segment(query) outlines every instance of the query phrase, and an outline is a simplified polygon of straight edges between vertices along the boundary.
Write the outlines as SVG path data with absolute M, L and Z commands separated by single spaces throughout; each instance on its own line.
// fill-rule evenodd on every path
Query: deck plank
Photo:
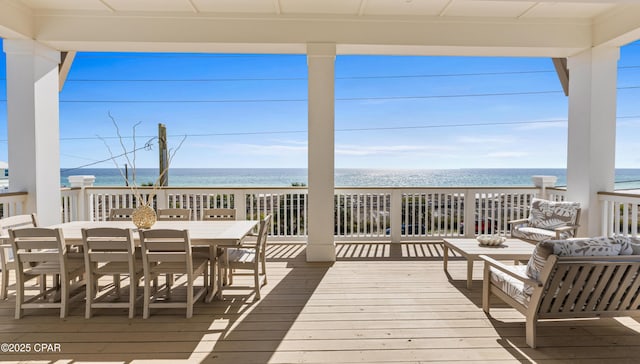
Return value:
M 487 317 L 481 310 L 481 264 L 475 265 L 473 290 L 466 289 L 466 265 L 464 260 L 453 258 L 449 266 L 451 281 L 444 274 L 437 244 L 414 244 L 398 247 L 383 244 L 379 247 L 349 245 L 341 250 L 345 256 L 333 264 L 305 263 L 303 246 L 282 244 L 270 246 L 268 263 L 269 283 L 263 290 L 263 298 L 255 302 L 249 290 L 227 291 L 225 302 L 196 303 L 193 319 L 185 319 L 183 309 L 152 310 L 152 315 L 147 321 L 140 318 L 141 306 L 135 319 L 127 319 L 125 310 L 98 309 L 92 319 L 84 320 L 84 305 L 79 301 L 73 306 L 67 319 L 60 321 L 55 310 L 28 310 L 22 320 L 13 319 L 14 301 L 12 285 L 9 299 L 0 303 L 0 342 L 41 343 L 60 343 L 61 353 L 1 353 L 0 363 L 19 362 L 121 362 L 162 364 L 167 363 L 389 363 L 443 362 L 454 363 L 595 363 L 607 360 L 618 363 L 635 362 L 640 355 L 640 323 L 635 318 L 544 321 L 538 327 L 538 349 L 530 349 L 525 342 L 524 317 L 506 305 L 495 302 L 491 317 Z M 237 283 L 249 282 L 249 278 L 239 277 Z M 434 252 L 420 257 L 417 252 Z M 183 293 L 179 287 L 173 297 Z

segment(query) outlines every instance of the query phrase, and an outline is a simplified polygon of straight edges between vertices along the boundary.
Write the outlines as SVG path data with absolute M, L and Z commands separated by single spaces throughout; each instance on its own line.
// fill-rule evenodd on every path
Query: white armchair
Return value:
M 580 216 L 580 204 L 576 202 L 557 202 L 534 198 L 531 204 L 529 216 L 527 219 L 523 219 L 508 221 L 512 226 L 511 233 L 512 237 L 517 238 L 534 243 L 550 239 L 554 239 L 558 240 L 571 238 L 577 236 L 578 224 Z

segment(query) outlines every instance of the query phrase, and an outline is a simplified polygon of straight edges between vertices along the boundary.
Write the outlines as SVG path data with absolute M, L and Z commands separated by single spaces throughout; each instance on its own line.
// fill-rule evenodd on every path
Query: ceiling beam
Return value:
M 565 96 L 569 96 L 569 70 L 567 66 L 567 58 L 553 58 L 552 60 L 557 74 L 565 95 Z
M 545 1 L 538 0 L 539 2 L 550 3 L 575 3 L 586 4 L 590 3 L 595 4 L 618 4 L 616 5 L 625 4 L 636 4 L 639 2 L 636 0 L 543 0 Z M 495 0 L 493 1 L 512 2 L 530 2 L 533 0 Z
M 455 0 L 449 0 L 445 5 L 440 11 L 438 15 L 439 17 L 445 16 L 446 13 L 450 8 L 453 4 Z
M 337 44 L 341 49 L 357 50 L 366 54 L 384 54 L 380 52 L 391 54 L 400 49 L 413 49 L 418 52 L 429 52 L 429 48 L 442 50 L 451 49 L 463 49 L 463 54 L 450 55 L 492 55 L 492 49 L 500 50 L 496 55 L 564 57 L 577 53 L 592 46 L 591 23 L 587 21 L 562 21 L 518 20 L 434 17 L 430 18 L 389 18 L 353 16 L 334 17 L 324 16 L 307 17 L 297 16 L 241 16 L 230 17 L 199 14 L 152 17 L 141 15 L 94 15 L 85 13 L 48 15 L 38 13 L 37 18 L 37 40 L 56 49 L 86 51 L 128 51 L 205 52 L 226 51 L 230 48 L 237 52 L 250 53 L 259 52 L 271 45 L 282 48 L 296 49 L 304 53 L 305 44 L 316 42 L 329 42 Z M 254 44 L 263 45 L 256 49 L 252 48 Z M 368 46 L 377 51 L 367 51 Z
M 59 65 L 59 91 L 61 92 L 63 88 L 72 65 L 77 51 L 68 51 L 66 52 L 61 52 L 61 62 Z
M 593 46 L 623 46 L 629 43 L 640 39 L 640 5 L 636 3 L 635 5 L 625 5 L 596 19 L 593 26 Z
M 282 7 L 280 1 L 281 0 L 273 0 L 274 7 L 275 11 L 276 14 L 280 15 L 282 12 Z
M 34 37 L 34 23 L 31 11 L 29 8 L 24 5 L 13 0 L 6 0 L 4 1 L 0 1 L 0 38 L 9 39 L 28 39 Z
M 358 15 L 361 16 L 365 15 L 365 14 L 367 3 L 368 0 L 360 0 L 360 3 L 358 9 Z

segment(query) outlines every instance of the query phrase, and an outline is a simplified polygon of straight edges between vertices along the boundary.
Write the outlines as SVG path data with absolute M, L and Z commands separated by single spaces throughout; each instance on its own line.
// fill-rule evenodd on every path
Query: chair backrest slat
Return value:
M 185 253 L 186 251 L 184 243 L 172 241 L 161 240 L 153 241 L 147 240 L 146 243 L 147 250 L 153 252 L 164 252 Z
M 186 262 L 186 253 L 166 252 L 162 253 L 156 252 L 147 252 L 146 254 L 148 262 Z
M 95 228 L 91 229 L 82 229 L 83 244 L 83 248 L 85 255 L 85 259 L 91 262 L 127 262 L 133 259 L 135 249 L 134 246 L 133 234 L 131 229 L 108 228 Z
M 31 213 L 33 214 L 16 215 L 0 219 L 0 233 L 3 235 L 8 235 L 8 229 L 18 229 L 23 228 L 38 227 L 37 217 L 35 213 Z M 4 251 L 0 252 L 0 259 L 5 259 L 6 261 L 1 262 L 0 265 L 6 264 L 14 260 L 13 250 L 7 247 L 8 253 L 5 255 Z M 2 243 L 9 243 L 7 241 Z M 6 248 L 0 248 L 1 250 Z
M 141 230 L 140 233 L 141 244 L 143 253 L 143 260 L 146 259 L 149 261 L 158 262 L 166 261 L 175 262 L 184 262 L 190 270 L 192 262 L 191 246 L 188 230 L 160 229 L 152 229 L 150 230 Z
M 190 221 L 191 211 L 190 209 L 172 208 L 168 208 L 166 209 L 158 209 L 157 216 L 158 214 L 158 221 Z
M 62 264 L 66 256 L 66 248 L 61 229 L 33 228 L 23 228 L 15 230 L 11 229 L 8 230 L 11 243 L 18 266 L 18 269 L 22 270 L 22 262 L 38 262 L 42 263 L 53 262 Z
M 134 209 L 132 208 L 114 208 L 110 210 L 110 211 L 108 219 L 110 221 L 131 221 Z
M 229 208 L 214 208 L 212 209 L 204 209 L 203 211 L 202 220 L 207 221 L 223 221 L 236 220 L 236 210 Z
M 97 263 L 104 262 L 128 262 L 129 258 L 129 254 L 126 252 L 111 252 L 95 251 L 89 255 L 89 261 Z
M 6 235 L 8 229 L 16 229 L 28 227 L 37 227 L 37 218 L 35 214 L 26 214 L 22 215 L 17 215 L 0 219 L 0 231 Z
M 45 252 L 39 251 L 32 251 L 30 252 L 23 252 L 19 253 L 20 261 L 33 263 L 58 261 L 59 257 L 59 253 L 56 251 Z

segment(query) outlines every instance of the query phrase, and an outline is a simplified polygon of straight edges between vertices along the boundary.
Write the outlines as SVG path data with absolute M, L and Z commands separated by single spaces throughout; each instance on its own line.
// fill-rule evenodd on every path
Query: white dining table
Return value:
M 221 246 L 234 246 L 239 245 L 245 237 L 255 229 L 259 222 L 255 220 L 233 220 L 229 221 L 157 221 L 152 227 L 152 229 L 188 229 L 191 242 L 193 246 L 209 246 L 211 256 L 215 257 L 216 249 Z M 47 226 L 49 228 L 61 228 L 63 236 L 67 245 L 78 245 L 82 244 L 82 237 L 81 230 L 83 229 L 112 227 L 110 228 L 130 228 L 137 232 L 136 226 L 131 221 L 74 221 L 65 223 Z M 219 290 L 217 289 L 221 283 L 220 276 L 216 279 L 212 276 L 210 279 L 209 291 L 206 298 L 206 302 L 210 302 Z M 137 244 L 140 236 L 136 233 L 134 236 Z M 215 274 L 216 269 L 212 269 L 212 274 Z M 215 264 L 215 260 L 212 260 L 212 264 Z

